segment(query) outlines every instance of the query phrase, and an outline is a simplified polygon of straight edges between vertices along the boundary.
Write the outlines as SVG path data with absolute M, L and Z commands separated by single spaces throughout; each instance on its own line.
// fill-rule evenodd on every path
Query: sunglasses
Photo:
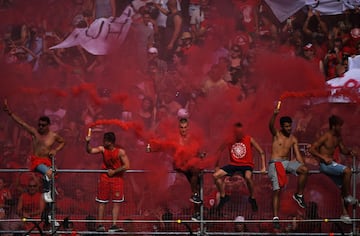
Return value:
M 28 185 L 28 187 L 33 187 L 34 188 L 38 186 L 34 185 Z
M 48 124 L 40 123 L 39 122 L 38 127 L 44 127 L 48 126 Z

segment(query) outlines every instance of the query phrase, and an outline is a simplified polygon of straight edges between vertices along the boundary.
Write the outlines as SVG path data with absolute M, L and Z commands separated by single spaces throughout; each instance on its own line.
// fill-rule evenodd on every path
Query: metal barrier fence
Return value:
M 201 187 L 201 195 L 204 202 L 201 206 L 201 220 L 196 222 L 190 220 L 193 209 L 186 196 L 189 187 L 184 177 L 179 176 L 173 171 L 169 171 L 170 175 L 175 175 L 180 180 L 169 187 L 169 193 L 174 188 L 180 188 L 183 194 L 176 197 L 171 204 L 156 201 L 159 196 L 155 193 L 157 189 L 150 189 L 140 184 L 151 171 L 145 170 L 128 170 L 126 175 L 125 188 L 126 201 L 122 204 L 118 223 L 125 231 L 110 234 L 129 235 L 273 235 L 272 226 L 271 199 L 272 193 L 269 179 L 258 171 L 254 171 L 254 180 L 257 190 L 256 194 L 260 212 L 253 212 L 247 200 L 247 186 L 242 178 L 229 179 L 227 190 L 231 192 L 231 200 L 226 204 L 221 212 L 211 212 L 208 202 L 215 189 L 211 174 L 212 170 L 203 171 Z M 15 234 L 57 234 L 104 235 L 109 233 L 95 232 L 95 228 L 98 223 L 97 216 L 97 206 L 94 200 L 96 193 L 96 182 L 99 174 L 106 171 L 102 170 L 65 169 L 56 169 L 56 191 L 56 203 L 48 204 L 49 216 L 24 218 L 16 214 L 16 202 L 12 202 L 6 211 L 6 215 L 0 219 L 0 234 L 8 235 Z M 283 231 L 275 235 L 330 235 L 358 235 L 358 225 L 360 220 L 354 207 L 351 226 L 344 224 L 339 217 L 341 206 L 339 197 L 335 196 L 333 201 L 329 204 L 321 202 L 329 199 L 316 200 L 317 194 L 309 195 L 310 188 L 318 188 L 310 182 L 307 188 L 307 200 L 319 203 L 319 217 L 315 219 L 306 219 L 304 210 L 297 208 L 297 204 L 288 199 L 289 193 L 293 193 L 296 180 L 290 176 L 290 181 L 284 192 L 284 196 L 281 201 L 286 205 L 280 211 L 286 212 L 280 221 Z M 20 180 L 22 175 L 33 175 L 26 169 L 0 169 L 0 173 L 17 176 Z M 247 226 L 248 232 L 235 232 L 235 225 L 234 218 L 239 215 L 245 216 L 243 223 Z M 318 170 L 312 169 L 309 178 L 321 179 L 327 186 L 327 177 L 320 175 Z M 100 222 L 106 225 L 111 225 L 111 205 L 106 210 L 105 220 Z M 356 160 L 353 159 L 353 192 L 356 196 Z M 321 232 L 310 232 L 313 227 L 320 227 Z M 325 187 L 331 189 L 337 189 L 333 186 Z M 255 170 L 260 166 L 257 162 Z M 301 150 L 306 151 L 304 146 Z

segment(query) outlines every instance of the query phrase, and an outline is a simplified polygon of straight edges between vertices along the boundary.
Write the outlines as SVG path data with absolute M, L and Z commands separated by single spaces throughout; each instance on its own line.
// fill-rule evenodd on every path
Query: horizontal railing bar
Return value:
M 96 169 L 98 170 L 92 169 L 56 169 L 56 172 L 63 173 L 107 173 L 107 170 L 102 170 Z M 28 172 L 31 170 L 27 169 L 0 169 L 0 172 Z M 151 170 L 142 170 L 133 169 L 125 171 L 128 173 L 144 173 L 151 172 Z M 322 173 L 318 170 L 309 170 L 309 174 L 317 174 Z M 267 174 L 268 172 L 255 171 L 251 172 L 254 174 Z M 206 169 L 201 172 L 205 173 L 214 173 L 214 170 L 210 170 Z M 169 173 L 175 173 L 178 171 L 173 170 L 170 170 Z M 357 171 L 353 171 L 353 173 L 359 173 L 360 171 L 360 170 L 355 170 Z
M 165 223 L 179 223 L 177 224 L 186 223 L 198 223 L 202 221 L 183 220 L 179 219 L 175 220 L 133 220 L 118 220 L 115 222 L 124 223 L 160 223 L 158 222 Z M 321 219 L 280 219 L 279 222 L 282 223 L 292 223 L 309 222 L 307 223 L 314 222 L 322 222 L 326 223 L 331 222 L 339 222 L 343 221 L 339 218 L 325 218 Z M 69 221 L 73 222 L 84 223 L 100 223 L 98 222 L 106 223 L 110 223 L 114 220 L 97 220 L 75 219 L 71 219 L 71 217 L 68 217 Z M 21 222 L 19 221 L 28 222 L 40 222 L 40 219 L 0 219 L 0 222 Z M 244 220 L 243 223 L 271 223 L 274 221 L 271 219 L 257 219 L 253 220 Z M 201 222 L 209 223 L 234 223 L 234 220 L 204 220 Z M 354 218 L 350 221 L 356 222 L 360 222 L 360 218 Z M 59 217 L 55 220 L 62 223 L 62 221 Z
M 151 232 L 144 231 L 140 232 L 112 232 L 109 234 L 124 235 L 130 235 L 128 234 L 137 235 L 190 235 L 190 232 L 185 231 L 171 232 Z M 206 235 L 274 235 L 274 233 L 260 232 L 206 232 L 205 236 Z M 74 232 L 78 234 L 87 234 L 92 235 L 90 234 L 99 235 L 107 235 L 110 233 L 108 232 L 84 231 L 69 230 L 67 231 L 63 230 L 59 230 L 55 232 L 58 234 L 73 234 Z M 276 235 L 317 235 L 315 236 L 329 235 L 329 233 L 276 233 Z M 17 230 L 0 230 L 0 233 L 5 233 L 9 234 L 9 233 L 13 234 L 17 233 L 24 234 L 29 232 L 27 231 L 21 230 L 15 231 Z M 333 233 L 330 235 L 355 235 L 352 233 Z M 31 231 L 31 234 L 39 234 L 39 231 Z M 51 234 L 51 231 L 43 231 L 44 234 Z M 193 232 L 193 235 L 198 235 L 197 232 Z

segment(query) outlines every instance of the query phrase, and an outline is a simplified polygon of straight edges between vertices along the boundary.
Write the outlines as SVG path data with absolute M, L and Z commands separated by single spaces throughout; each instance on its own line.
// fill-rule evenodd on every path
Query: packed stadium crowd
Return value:
M 83 164 L 75 163 L 71 158 L 84 156 L 84 137 L 89 124 L 114 117 L 122 122 L 139 122 L 143 128 L 143 136 L 132 135 L 117 128 L 113 130 L 122 134 L 119 143 L 125 146 L 131 162 L 138 166 L 143 162 L 139 160 L 131 160 L 131 156 L 139 151 L 144 152 L 148 136 L 144 134 L 153 133 L 159 136 L 164 135 L 169 127 L 177 127 L 178 118 L 200 119 L 199 109 L 217 94 L 235 93 L 235 96 L 225 97 L 240 103 L 257 94 L 258 85 L 253 76 L 256 71 L 256 62 L 264 51 L 274 52 L 286 58 L 301 58 L 317 74 L 322 82 L 343 76 L 348 69 L 348 58 L 360 55 L 360 9 L 356 8 L 344 11 L 341 15 L 323 15 L 314 7 L 309 6 L 300 10 L 283 22 L 279 21 L 264 0 L 135 0 L 131 1 L 111 0 L 66 0 L 62 1 L 44 0 L 0 0 L 0 61 L 3 73 L 1 95 L 8 98 L 9 108 L 30 123 L 42 115 L 51 118 L 50 130 L 64 137 L 66 148 L 57 160 L 60 168 L 83 168 Z M 34 173 L 5 173 L 0 173 L 0 219 L 39 217 L 47 205 L 41 198 L 41 179 Z M 82 45 L 57 47 L 78 29 L 88 29 L 96 20 L 110 19 L 111 24 L 115 24 L 117 19 L 132 19 L 122 24 L 129 24 L 129 29 L 117 33 L 125 40 L 117 45 L 116 40 L 107 42 L 112 44 L 111 53 L 93 53 Z M 0 144 L 1 154 L 0 165 L 2 169 L 18 169 L 27 168 L 31 151 L 31 137 L 5 115 L 0 114 Z M 64 215 L 70 212 L 83 218 L 89 214 L 96 215 L 96 210 L 92 203 L 95 192 L 91 186 L 91 181 L 96 182 L 96 175 L 82 182 L 75 180 L 82 175 L 72 174 L 75 178 L 73 188 L 65 189 L 70 180 L 59 178 L 57 211 Z M 128 178 L 134 191 L 132 198 L 140 200 L 133 207 L 141 217 L 150 213 L 139 213 L 146 207 L 149 190 L 134 178 Z M 101 124 L 92 127 L 92 143 L 101 145 L 102 136 L 106 128 Z M 172 219 L 175 210 L 166 208 L 152 213 L 160 220 Z M 6 230 L 25 229 L 22 224 L 1 222 L 0 228 Z M 316 202 L 312 202 L 304 217 L 318 217 Z M 304 113 L 303 124 L 298 122 L 295 131 L 304 135 L 308 122 Z M 200 125 L 208 136 L 214 135 L 210 120 Z M 301 232 L 320 232 L 319 223 L 309 227 L 304 225 Z M 28 203 L 25 210 L 23 199 L 36 198 L 41 203 L 34 206 Z M 87 169 L 98 169 L 98 162 L 94 159 L 87 161 Z M 94 35 L 86 35 L 98 44 L 106 43 L 106 39 L 101 39 Z M 233 189 L 235 185 L 231 177 L 226 181 L 227 188 Z M 288 226 L 288 232 L 296 232 L 298 224 Z M 215 190 L 210 188 L 205 193 L 210 198 Z M 216 194 L 211 198 L 214 204 L 220 200 Z M 245 218 L 238 216 L 235 222 L 242 222 Z M 253 230 L 258 231 L 269 229 L 261 229 L 265 224 Z M 26 229 L 33 227 L 27 224 Z M 136 144 L 128 144 L 129 140 Z

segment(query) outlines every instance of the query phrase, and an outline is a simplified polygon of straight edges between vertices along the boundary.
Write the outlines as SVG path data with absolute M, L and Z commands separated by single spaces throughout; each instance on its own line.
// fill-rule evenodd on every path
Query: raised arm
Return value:
M 28 132 L 32 135 L 35 135 L 37 131 L 36 130 L 36 129 L 28 124 L 15 114 L 14 114 L 8 106 L 7 99 L 5 99 L 4 102 L 3 106 L 3 110 L 17 123 L 21 126 Z
M 270 131 L 273 136 L 276 136 L 277 132 L 277 131 L 274 125 L 277 114 L 278 116 L 279 111 L 280 110 L 276 108 L 274 111 L 269 123 L 269 127 Z
M 85 140 L 86 142 L 86 152 L 90 154 L 95 154 L 102 153 L 104 151 L 104 147 L 102 146 L 95 147 L 91 147 L 90 144 L 91 136 L 86 136 Z
M 257 143 L 255 139 L 251 138 L 251 145 L 257 150 L 261 157 L 261 168 L 260 172 L 263 173 L 267 172 L 266 171 L 265 157 L 265 153 L 258 143 Z
M 172 35 L 171 39 L 168 46 L 167 46 L 169 50 L 173 49 L 174 45 L 178 42 L 175 41 L 177 40 L 179 35 L 180 35 L 182 24 L 182 20 L 181 16 L 177 15 L 175 16 L 174 17 L 174 31 Z

